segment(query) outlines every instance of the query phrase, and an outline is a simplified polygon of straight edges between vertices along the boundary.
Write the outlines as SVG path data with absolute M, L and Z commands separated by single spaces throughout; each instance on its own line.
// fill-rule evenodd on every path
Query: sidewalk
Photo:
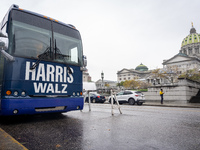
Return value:
M 3 130 L 0 127 L 0 150 L 27 150 L 27 148 L 26 148 L 21 144 L 13 138 Z M 166 102 L 163 104 L 158 103 L 160 102 L 146 102 L 140 107 L 145 106 L 151 106 L 168 107 L 174 107 L 191 108 L 200 108 L 200 103 L 191 103 L 179 104 Z M 109 102 L 104 102 L 107 103 Z
M 160 103 L 160 101 L 154 102 L 149 101 L 145 101 L 142 106 L 152 106 L 167 107 L 174 107 L 189 108 L 200 108 L 200 103 L 179 103 L 166 101 L 165 100 L 163 104 Z M 107 100 L 103 103 L 110 104 L 108 101 L 109 100 Z M 137 105 L 136 103 L 135 105 Z
M 167 107 L 174 107 L 189 108 L 200 108 L 200 103 L 187 103 L 183 104 L 185 103 L 181 104 L 175 103 L 165 102 L 162 104 L 158 102 L 146 102 L 142 104 L 145 106 L 152 106 Z

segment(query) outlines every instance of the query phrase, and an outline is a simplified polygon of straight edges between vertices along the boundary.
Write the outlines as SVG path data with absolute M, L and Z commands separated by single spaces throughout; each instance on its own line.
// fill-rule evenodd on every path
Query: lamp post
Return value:
M 104 75 L 103 70 L 101 74 L 102 82 L 102 94 L 103 92 L 103 83 Z

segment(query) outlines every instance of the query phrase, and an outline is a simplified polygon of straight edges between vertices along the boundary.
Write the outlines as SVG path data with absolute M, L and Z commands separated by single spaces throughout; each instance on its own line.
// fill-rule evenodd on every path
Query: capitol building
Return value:
M 190 34 L 186 36 L 183 40 L 181 44 L 181 49 L 180 49 L 178 54 L 167 60 L 164 60 L 163 62 L 164 68 L 166 68 L 177 69 L 177 70 L 179 73 L 180 74 L 187 72 L 188 70 L 195 69 L 199 70 L 200 68 L 200 34 L 197 33 L 195 27 L 194 29 L 193 25 L 192 23 L 192 27 L 190 30 Z
M 160 70 L 163 70 L 180 75 L 184 73 L 187 73 L 187 71 L 192 69 L 196 69 L 200 71 L 200 34 L 197 33 L 192 22 L 192 27 L 190 30 L 189 35 L 188 35 L 184 38 L 181 44 L 181 48 L 180 49 L 176 55 L 166 60 L 163 60 L 163 68 L 160 68 Z M 158 83 L 163 83 L 166 81 L 165 80 L 160 78 L 156 80 L 154 76 L 153 78 L 152 71 L 154 70 L 148 70 L 148 67 L 142 64 L 138 65 L 135 69 L 127 69 L 125 68 L 117 72 L 117 78 L 118 82 L 124 81 L 127 80 L 134 80 L 132 79 L 144 80 L 147 82 L 152 83 L 156 81 Z

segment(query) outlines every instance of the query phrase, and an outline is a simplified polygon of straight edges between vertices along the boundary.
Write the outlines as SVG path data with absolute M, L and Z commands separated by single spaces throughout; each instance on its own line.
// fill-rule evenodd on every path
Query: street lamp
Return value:
M 103 83 L 104 75 L 103 70 L 101 74 L 102 82 L 102 93 L 103 91 Z
M 101 74 L 102 81 L 103 83 L 104 75 L 103 70 Z

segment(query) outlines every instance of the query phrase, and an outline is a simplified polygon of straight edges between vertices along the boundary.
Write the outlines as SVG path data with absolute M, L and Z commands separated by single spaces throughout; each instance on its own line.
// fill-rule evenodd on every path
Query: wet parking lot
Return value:
M 91 111 L 89 112 L 88 104 L 86 104 L 82 112 L 77 111 L 53 115 L 52 114 L 44 115 L 27 116 L 3 119 L 1 117 L 0 127 L 12 136 L 19 142 L 29 149 L 61 149 L 65 150 L 67 149 L 98 150 L 102 149 L 111 150 L 113 149 L 118 150 L 125 149 L 129 150 L 151 149 L 149 150 L 160 149 L 164 150 L 179 149 L 185 150 L 194 149 L 192 150 L 199 149 L 200 145 L 199 137 L 200 133 L 200 110 L 196 108 L 179 108 L 163 107 L 141 106 L 137 106 L 121 105 L 122 114 L 121 115 L 116 107 L 114 110 L 114 116 L 111 115 L 111 106 L 108 104 L 92 104 Z

